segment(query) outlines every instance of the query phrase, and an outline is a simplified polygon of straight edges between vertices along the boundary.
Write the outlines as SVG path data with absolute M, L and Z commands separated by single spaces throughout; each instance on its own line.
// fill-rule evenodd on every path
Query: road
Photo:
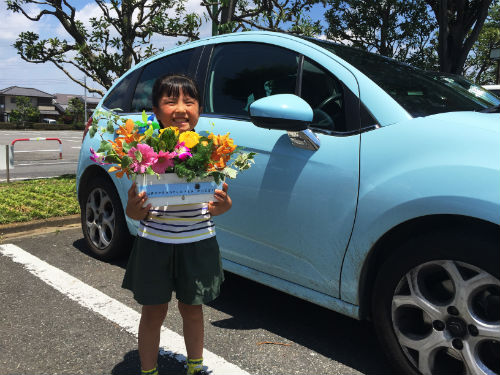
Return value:
M 31 141 L 20 141 L 15 143 L 14 148 L 14 169 L 10 169 L 10 181 L 26 179 L 51 177 L 75 173 L 80 149 L 82 141 L 82 131 L 49 131 L 27 130 L 0 130 L 0 145 L 11 144 L 15 139 L 32 138 L 57 138 L 61 140 L 62 144 L 62 159 L 59 158 L 60 154 L 60 144 L 56 141 L 47 141 L 43 140 Z M 2 166 L 0 173 L 0 182 L 6 182 L 6 175 L 5 166 Z
M 139 364 L 137 346 L 137 321 L 140 309 L 129 292 L 120 287 L 127 260 L 109 263 L 97 260 L 86 249 L 79 227 L 72 227 L 27 234 L 22 237 L 4 237 L 0 245 L 0 354 L 0 374 L 138 374 Z M 214 375 L 272 374 L 329 374 L 390 374 L 391 370 L 376 340 L 370 324 L 352 319 L 232 274 L 227 274 L 220 297 L 205 307 L 205 357 Z M 161 342 L 162 349 L 159 361 L 161 374 L 183 374 L 182 355 L 182 324 L 176 305 L 171 303 Z

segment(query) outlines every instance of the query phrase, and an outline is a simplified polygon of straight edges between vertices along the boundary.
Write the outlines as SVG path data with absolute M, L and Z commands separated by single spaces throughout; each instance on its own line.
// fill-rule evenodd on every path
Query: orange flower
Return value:
M 145 136 L 139 134 L 137 129 L 134 133 L 133 131 L 135 126 L 133 120 L 129 119 L 127 119 L 124 126 L 119 126 L 119 129 L 115 132 L 118 134 L 124 136 L 120 138 L 122 138 L 128 143 L 135 142 L 133 141 L 140 142 L 144 137 Z
M 209 168 L 220 170 L 224 169 L 232 154 L 235 150 L 237 146 L 234 143 L 233 139 L 229 137 L 229 132 L 225 135 L 217 135 L 211 134 L 207 137 L 213 141 L 213 148 L 211 157 L 212 163 L 209 164 Z
M 115 142 L 108 140 L 112 145 L 113 150 L 121 157 L 125 156 L 126 154 L 123 150 L 123 145 L 122 143 L 124 139 L 123 137 L 119 137 L 115 139 Z
M 116 175 L 118 178 L 122 178 L 125 173 L 129 178 L 129 172 L 128 168 L 122 169 L 121 166 L 117 165 L 118 166 L 113 166 L 108 169 L 108 172 L 113 172 L 117 171 Z

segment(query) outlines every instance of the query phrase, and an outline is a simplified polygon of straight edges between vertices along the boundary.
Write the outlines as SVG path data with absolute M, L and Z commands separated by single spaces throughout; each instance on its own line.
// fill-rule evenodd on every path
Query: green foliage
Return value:
M 12 110 L 10 116 L 12 122 L 21 123 L 27 122 L 29 121 L 33 122 L 38 121 L 40 117 L 39 109 L 32 105 L 30 97 L 21 96 L 17 96 L 16 99 L 16 109 Z
M 270 1 L 264 0 L 255 0 L 251 1 L 245 0 L 202 0 L 202 5 L 206 7 L 209 19 L 217 25 L 217 30 L 218 34 L 222 34 L 240 31 L 246 31 L 256 29 L 270 31 L 282 31 L 303 35 L 312 36 L 322 34 L 322 28 L 319 20 L 314 22 L 308 14 L 313 5 L 321 2 L 324 3 L 324 0 L 293 0 L 295 1 L 283 0 Z M 216 13 L 212 11 L 216 5 Z
M 326 33 L 328 39 L 343 43 L 349 43 L 355 47 L 374 52 L 405 62 L 410 62 L 414 65 L 426 68 L 432 67 L 433 61 L 429 61 L 433 51 L 429 46 L 436 36 L 433 31 L 436 27 L 435 21 L 429 12 L 425 3 L 420 0 L 391 0 L 374 2 L 366 0 L 328 0 L 329 8 L 324 15 L 328 25 Z
M 21 222 L 58 216 L 62 216 L 80 213 L 79 206 L 76 195 L 76 184 L 74 175 L 65 175 L 56 178 L 21 181 L 0 184 L 0 224 L 7 224 L 17 222 Z
M 500 48 L 500 4 L 498 3 L 493 5 L 489 12 L 488 17 L 471 52 L 471 55 L 467 61 L 465 66 L 466 70 L 466 76 L 480 85 L 487 84 L 494 84 L 496 80 L 496 71 L 498 62 L 496 63 L 490 59 L 490 55 L 492 48 Z
M 105 91 L 87 86 L 90 92 L 102 94 L 112 85 L 113 81 L 142 60 L 160 51 L 151 43 L 151 38 L 156 35 L 175 37 L 184 37 L 188 40 L 197 40 L 202 19 L 194 13 L 187 13 L 185 8 L 186 0 L 157 0 L 145 1 L 127 0 L 106 2 L 102 0 L 94 0 L 102 12 L 100 16 L 90 18 L 90 27 L 86 27 L 77 17 L 78 11 L 70 2 L 26 0 L 6 0 L 7 8 L 14 13 L 20 13 L 32 21 L 39 21 L 46 17 L 55 17 L 69 36 L 68 40 L 55 37 L 41 40 L 39 35 L 31 31 L 27 31 L 20 33 L 14 45 L 21 57 L 26 61 L 34 63 L 52 62 L 75 82 L 85 85 L 72 75 L 66 67 L 71 65 L 100 85 L 104 87 Z M 36 9 L 38 13 L 33 14 L 32 9 Z M 172 14 L 171 19 L 167 14 Z M 112 35 L 118 34 L 119 38 Z
M 71 98 L 68 102 L 68 106 L 65 112 L 65 114 L 71 116 L 73 124 L 80 123 L 84 121 L 84 105 L 83 101 L 79 98 L 75 97 L 76 98 Z

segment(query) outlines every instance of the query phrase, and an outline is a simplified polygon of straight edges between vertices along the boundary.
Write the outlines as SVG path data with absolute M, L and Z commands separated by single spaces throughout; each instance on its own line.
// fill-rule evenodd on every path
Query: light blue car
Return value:
M 151 89 L 155 79 L 167 73 L 184 73 L 195 77 L 203 93 L 203 113 L 195 130 L 231 134 L 237 144 L 257 153 L 255 166 L 228 184 L 234 208 L 215 220 L 225 270 L 232 272 L 352 317 L 372 320 L 385 350 L 400 374 L 500 374 L 500 128 L 499 99 L 485 100 L 483 96 L 447 85 L 425 72 L 378 55 L 324 41 L 270 32 L 243 32 L 209 38 L 182 45 L 139 63 L 117 81 L 97 107 L 133 119 L 140 119 L 143 110 L 151 114 Z M 91 147 L 97 149 L 100 138 L 86 135 L 81 149 L 77 177 L 78 198 L 81 204 L 83 233 L 90 249 L 103 260 L 127 253 L 138 224 L 123 215 L 131 180 L 117 178 L 89 159 Z

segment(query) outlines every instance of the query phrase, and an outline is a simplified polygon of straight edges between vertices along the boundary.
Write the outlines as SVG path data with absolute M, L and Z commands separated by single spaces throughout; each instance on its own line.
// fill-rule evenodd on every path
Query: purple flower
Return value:
M 180 142 L 182 143 L 178 143 L 174 149 L 174 151 L 177 155 L 180 160 L 184 160 L 190 157 L 192 157 L 192 154 L 190 153 L 190 149 L 186 147 L 184 142 Z
M 158 156 L 156 161 L 152 166 L 153 171 L 160 174 L 165 172 L 167 168 L 175 166 L 174 165 L 173 159 L 177 154 L 174 152 L 170 152 L 158 151 Z
M 91 154 L 90 158 L 92 161 L 97 163 L 101 165 L 109 164 L 111 163 L 106 163 L 104 162 L 106 155 L 103 153 L 96 153 L 94 149 L 91 146 L 90 150 Z
M 144 174 L 147 168 L 152 165 L 157 161 L 158 155 L 154 152 L 153 148 L 146 144 L 137 144 L 137 146 L 133 147 L 129 150 L 128 154 L 132 159 L 133 161 L 130 165 L 130 169 L 134 172 Z

